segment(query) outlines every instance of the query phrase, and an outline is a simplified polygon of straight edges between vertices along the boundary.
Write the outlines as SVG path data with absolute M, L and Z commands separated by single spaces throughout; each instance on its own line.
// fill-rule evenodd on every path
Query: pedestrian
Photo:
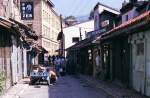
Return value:
M 52 70 L 51 69 L 49 73 L 50 77 L 50 84 L 52 84 L 56 83 L 57 77 L 56 73 Z
M 57 76 L 59 76 L 60 63 L 60 58 L 57 56 L 54 62 L 56 71 Z

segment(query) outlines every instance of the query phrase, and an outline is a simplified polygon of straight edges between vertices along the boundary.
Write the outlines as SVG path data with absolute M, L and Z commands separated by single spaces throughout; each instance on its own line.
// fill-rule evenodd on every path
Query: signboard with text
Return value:
M 34 19 L 34 7 L 33 2 L 21 2 L 20 6 L 21 4 L 21 19 L 24 20 L 30 20 Z

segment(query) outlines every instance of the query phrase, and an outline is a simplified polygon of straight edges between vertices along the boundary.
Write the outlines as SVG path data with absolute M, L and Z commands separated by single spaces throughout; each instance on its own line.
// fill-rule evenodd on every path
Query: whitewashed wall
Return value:
M 85 37 L 86 32 L 89 32 L 94 30 L 94 21 L 92 20 L 88 21 L 87 21 L 76 25 L 65 28 L 63 30 L 65 37 L 65 49 L 69 48 L 70 47 L 76 43 L 74 43 L 72 42 L 72 38 L 75 37 L 80 37 L 80 32 L 79 28 L 81 27 L 81 30 L 82 40 L 86 38 Z
M 23 63 L 24 69 L 23 67 L 24 71 L 23 69 L 24 75 L 25 78 L 27 75 L 27 53 L 26 49 L 23 49 L 23 59 L 24 65 Z
M 18 62 L 17 61 L 18 57 L 17 54 L 18 54 L 17 51 L 17 42 L 14 36 L 11 36 L 12 40 L 12 47 L 11 51 L 12 49 L 11 55 L 11 59 L 12 69 L 12 73 L 13 83 L 17 83 L 18 81 L 18 77 L 17 66 L 18 68 L 17 64 Z

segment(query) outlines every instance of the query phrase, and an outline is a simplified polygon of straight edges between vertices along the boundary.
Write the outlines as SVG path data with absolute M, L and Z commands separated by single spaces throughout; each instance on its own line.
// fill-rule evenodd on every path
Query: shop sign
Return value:
M 21 4 L 21 19 L 24 20 L 32 20 L 34 17 L 34 7 L 33 2 L 21 2 L 20 6 Z

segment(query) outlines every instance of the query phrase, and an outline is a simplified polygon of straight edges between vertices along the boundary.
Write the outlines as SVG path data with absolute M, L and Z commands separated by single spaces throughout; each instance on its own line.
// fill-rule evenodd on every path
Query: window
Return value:
M 137 46 L 137 55 L 144 55 L 144 43 L 138 43 Z
M 72 40 L 72 42 L 79 42 L 79 37 L 73 37 Z

